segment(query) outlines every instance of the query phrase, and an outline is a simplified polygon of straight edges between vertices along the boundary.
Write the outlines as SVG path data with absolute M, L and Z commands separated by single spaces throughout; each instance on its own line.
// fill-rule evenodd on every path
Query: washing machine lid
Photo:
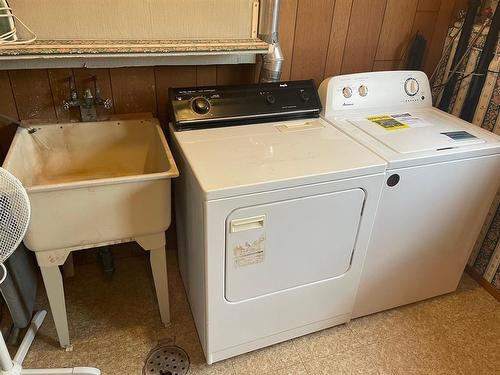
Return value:
M 404 108 L 392 109 L 373 109 L 368 112 L 358 113 L 353 113 L 342 119 L 333 119 L 334 123 L 339 121 L 352 125 L 362 132 L 346 130 L 358 140 L 388 161 L 389 168 L 449 160 L 460 158 L 500 153 L 500 137 L 437 109 L 432 107 L 405 111 Z
M 269 123 L 177 132 L 170 126 L 174 139 L 205 194 L 207 199 L 216 199 L 308 184 L 349 178 L 384 172 L 386 165 L 385 161 L 322 119 L 315 118 Z

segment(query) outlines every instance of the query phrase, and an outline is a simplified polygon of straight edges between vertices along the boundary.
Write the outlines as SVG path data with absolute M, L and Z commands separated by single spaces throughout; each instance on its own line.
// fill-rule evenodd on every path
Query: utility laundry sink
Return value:
M 69 340 L 61 278 L 58 266 L 64 263 L 71 251 L 123 242 L 136 241 L 146 250 L 151 251 L 151 262 L 162 320 L 165 324 L 169 322 L 165 253 L 165 231 L 171 223 L 171 178 L 178 176 L 178 171 L 157 119 L 130 120 L 42 125 L 34 128 L 35 132 L 22 128 L 18 129 L 4 163 L 3 167 L 19 178 L 27 190 L 31 203 L 31 220 L 24 242 L 35 253 L 43 275 L 61 345 L 69 348 Z
M 134 120 L 44 125 L 36 128 L 36 132 L 31 134 L 25 129 L 19 127 L 3 166 L 20 179 L 28 192 L 32 207 L 31 225 L 25 238 L 26 245 L 34 252 L 80 246 L 165 231 L 170 223 L 170 178 L 178 176 L 178 170 L 156 119 L 143 120 Z

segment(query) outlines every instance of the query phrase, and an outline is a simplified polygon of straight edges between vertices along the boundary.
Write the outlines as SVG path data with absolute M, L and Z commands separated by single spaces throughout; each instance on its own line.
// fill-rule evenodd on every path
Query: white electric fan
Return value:
M 30 205 L 27 193 L 19 180 L 3 168 L 0 168 L 0 267 L 3 271 L 3 275 L 0 283 L 4 281 L 7 273 L 4 263 L 15 250 L 22 240 L 27 230 L 30 218 Z M 100 369 L 84 367 L 50 369 L 22 369 L 22 363 L 34 339 L 34 338 L 46 315 L 46 311 L 43 310 L 36 313 L 32 320 L 25 336 L 13 360 L 11 358 L 3 337 L 0 332 L 0 375 L 36 374 L 41 375 L 100 375 Z

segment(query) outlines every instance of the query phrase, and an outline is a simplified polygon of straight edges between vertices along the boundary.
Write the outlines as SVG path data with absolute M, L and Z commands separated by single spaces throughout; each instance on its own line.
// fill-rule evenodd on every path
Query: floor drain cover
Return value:
M 151 351 L 146 361 L 143 371 L 143 375 L 186 375 L 189 369 L 190 361 L 186 352 L 181 348 L 177 346 L 168 345 L 159 345 Z

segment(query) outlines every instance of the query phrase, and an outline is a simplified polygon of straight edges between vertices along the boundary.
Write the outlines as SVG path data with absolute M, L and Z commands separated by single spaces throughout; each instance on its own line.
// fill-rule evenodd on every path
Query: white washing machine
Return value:
M 384 177 L 385 164 L 383 160 L 319 118 L 320 102 L 313 81 L 290 82 L 236 86 L 172 89 L 170 93 L 174 123 L 170 125 L 174 154 L 181 174 L 175 184 L 176 223 L 178 231 L 179 266 L 202 346 L 209 364 L 223 359 L 345 322 L 350 319 L 367 246 Z
M 353 318 L 455 291 L 469 256 L 500 183 L 500 137 L 432 107 L 429 83 L 425 73 L 414 71 L 364 73 L 333 77 L 324 81 L 318 90 L 324 106 L 323 116 L 332 124 L 386 160 L 387 170 L 379 206 L 354 308 Z

